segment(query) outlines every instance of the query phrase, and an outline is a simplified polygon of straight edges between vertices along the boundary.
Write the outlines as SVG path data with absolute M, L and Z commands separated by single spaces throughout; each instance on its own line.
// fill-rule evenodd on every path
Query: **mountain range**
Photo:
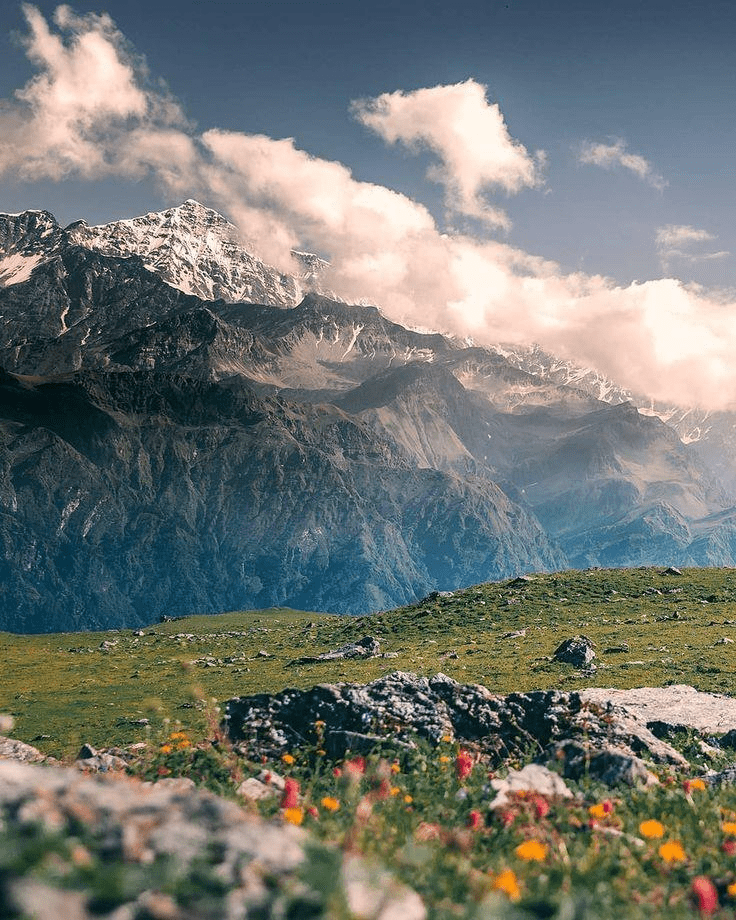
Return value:
M 259 261 L 224 217 L 192 200 L 172 209 L 94 228 L 81 221 L 64 228 L 46 211 L 0 216 L 0 629 L 29 632 L 143 625 L 165 615 L 280 605 L 356 614 L 387 608 L 439 591 L 537 570 L 633 565 L 733 565 L 736 558 L 736 415 L 654 405 L 594 373 L 534 348 L 480 347 L 443 335 L 418 332 L 392 322 L 376 306 L 347 304 L 328 294 L 328 264 L 311 253 L 294 252 L 294 273 L 286 274 Z

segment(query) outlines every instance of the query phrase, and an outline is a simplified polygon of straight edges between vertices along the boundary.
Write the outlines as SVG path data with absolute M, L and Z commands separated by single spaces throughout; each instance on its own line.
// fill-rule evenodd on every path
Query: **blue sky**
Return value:
M 113 0 L 102 6 L 72 6 L 78 17 L 53 25 L 56 3 L 38 2 L 33 6 L 68 47 L 91 26 L 86 13 L 108 13 L 119 31 L 104 33 L 142 83 L 140 57 L 147 63 L 146 93 L 162 100 L 162 79 L 178 115 L 157 120 L 192 138 L 214 132 L 294 140 L 293 148 L 321 161 L 346 165 L 355 181 L 394 190 L 429 211 L 438 234 L 450 233 L 556 262 L 556 275 L 604 275 L 626 291 L 632 282 L 669 278 L 706 287 L 705 297 L 675 308 L 683 328 L 678 339 L 654 343 L 663 363 L 657 374 L 681 375 L 686 365 L 696 378 L 696 354 L 676 354 L 686 327 L 704 313 L 712 319 L 700 344 L 707 355 L 719 310 L 734 299 L 736 284 L 736 193 L 733 180 L 736 11 L 726 2 L 614 3 L 473 0 L 452 5 L 434 0 L 395 2 L 244 3 L 147 0 Z M 63 223 L 82 216 L 92 223 L 130 216 L 193 196 L 225 211 L 229 192 L 202 180 L 162 178 L 159 166 L 50 169 L 48 148 L 43 165 L 28 171 L 18 157 L 0 155 L 0 212 L 45 206 Z M 378 122 L 368 123 L 380 95 L 469 84 L 484 89 L 488 108 L 497 105 L 511 144 L 526 157 L 527 178 L 483 180 L 458 203 L 459 181 L 439 134 L 444 102 L 432 97 L 438 122 L 427 135 L 394 110 L 397 98 L 386 99 Z M 29 24 L 19 3 L 0 6 L 0 97 L 12 113 L 23 108 L 15 94 L 46 67 L 28 59 Z M 631 361 L 601 359 L 600 349 L 578 347 L 592 327 L 564 340 L 554 332 L 570 296 L 576 298 L 572 327 L 595 293 L 568 282 L 553 319 L 532 322 L 531 335 L 592 362 L 653 392 L 658 378 L 629 368 Z M 662 286 L 636 292 L 638 307 L 596 299 L 591 315 L 626 314 L 625 329 L 634 322 L 629 310 L 644 309 L 648 328 L 667 315 Z M 247 199 L 231 218 L 268 210 L 268 223 L 250 234 L 255 239 L 278 238 L 293 213 L 293 202 L 254 201 L 250 172 Z M 310 233 L 316 217 L 311 213 L 291 227 L 299 242 L 339 259 L 335 227 Z M 482 322 L 469 305 L 461 310 L 471 318 L 457 329 L 482 338 Z M 232 171 L 245 150 L 219 147 L 215 156 Z M 721 387 L 727 355 L 713 353 L 719 376 L 707 386 Z M 453 312 L 437 308 L 437 318 L 452 326 Z M 288 171 L 291 153 L 281 149 L 278 161 Z M 361 121 L 351 104 L 368 99 Z M 424 291 L 414 273 L 410 288 L 416 297 Z M 398 316 L 408 309 L 398 294 L 393 307 Z M 356 279 L 355 250 L 344 254 Z M 504 222 L 488 217 L 493 208 L 504 211 Z M 500 315 L 488 334 L 497 334 L 505 318 Z M 128 144 L 117 125 L 116 145 Z M 32 145 L 40 135 L 18 133 Z M 640 351 L 654 342 L 650 329 Z M 475 264 L 466 248 L 463 264 Z

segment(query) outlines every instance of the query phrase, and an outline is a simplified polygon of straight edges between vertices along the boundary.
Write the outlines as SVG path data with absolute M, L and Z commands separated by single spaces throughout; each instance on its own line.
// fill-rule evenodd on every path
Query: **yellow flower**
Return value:
M 289 808 L 283 809 L 281 813 L 284 820 L 289 823 L 298 826 L 302 824 L 304 816 L 304 810 L 299 807 L 293 807 Z
M 314 724 L 315 724 L 315 727 L 320 728 L 324 728 L 326 723 L 322 720 L 316 720 Z
M 731 882 L 727 887 L 727 892 L 730 897 L 736 898 L 736 882 Z
M 658 852 L 661 858 L 667 863 L 683 861 L 687 858 L 684 849 L 679 841 L 669 841 L 660 845 Z
M 516 901 L 520 899 L 521 893 L 515 873 L 511 869 L 506 869 L 498 875 L 494 877 L 492 884 L 492 889 L 506 894 L 512 901 Z
M 724 822 L 722 825 L 722 831 L 726 834 L 732 835 L 736 836 L 736 822 Z
M 160 753 L 165 754 L 169 754 L 172 750 L 172 746 L 169 744 L 163 744 L 160 748 Z
M 664 833 L 664 827 L 659 821 L 652 819 L 639 823 L 639 831 L 643 837 L 654 839 L 663 837 Z
M 412 795 L 406 794 L 404 796 L 404 802 L 407 804 L 411 804 L 413 801 Z
M 704 781 L 700 778 L 696 778 L 689 781 L 689 788 L 692 790 L 696 790 L 703 791 L 706 789 L 706 785 Z
M 442 755 L 439 759 L 439 763 L 445 764 L 450 763 L 452 758 L 446 755 Z
M 595 819 L 602 820 L 610 813 L 610 809 L 607 810 L 603 803 L 599 803 L 590 806 L 588 810 L 591 817 Z
M 391 796 L 395 796 L 399 795 L 401 791 L 400 787 L 394 786 L 390 788 L 390 794 Z
M 443 736 L 442 735 L 441 741 L 445 743 L 451 743 L 453 739 L 451 735 L 447 734 Z
M 516 847 L 515 852 L 518 857 L 527 861 L 543 861 L 547 855 L 547 846 L 536 840 L 527 840 Z
M 282 756 L 282 760 L 285 764 L 290 765 L 294 764 L 295 758 L 291 754 L 287 753 Z
M 322 807 L 328 811 L 335 812 L 340 809 L 340 802 L 336 798 L 327 796 L 322 798 L 321 803 Z
M 186 740 L 187 736 L 185 732 L 181 731 L 177 731 L 170 734 L 170 740 Z
M 400 765 L 396 762 L 391 763 L 391 772 L 392 774 L 396 774 L 400 773 L 401 767 L 400 769 Z

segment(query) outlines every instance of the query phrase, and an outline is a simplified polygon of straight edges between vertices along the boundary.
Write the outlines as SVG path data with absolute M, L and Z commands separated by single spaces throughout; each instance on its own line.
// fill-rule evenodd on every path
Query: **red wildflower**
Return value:
M 508 827 L 512 825 L 515 820 L 515 813 L 509 810 L 505 810 L 501 811 L 499 816 L 502 823 L 504 827 Z
M 550 808 L 548 800 L 539 794 L 533 798 L 533 804 L 536 815 L 538 819 L 543 819 L 549 812 Z
M 342 775 L 343 770 L 339 767 L 334 767 L 332 773 L 333 771 L 333 776 L 336 778 L 340 778 Z
M 298 800 L 300 788 L 298 781 L 288 777 L 285 781 L 284 791 L 281 802 L 281 809 L 294 808 L 298 807 Z
M 357 756 L 346 762 L 345 767 L 349 773 L 358 774 L 364 774 L 366 766 L 365 758 L 361 756 Z
M 698 876 L 692 881 L 691 890 L 701 916 L 707 916 L 715 912 L 718 907 L 718 896 L 716 888 L 710 879 L 705 876 Z
M 456 757 L 455 766 L 458 779 L 462 782 L 469 776 L 473 768 L 473 760 L 471 755 L 468 751 L 461 750 Z
M 472 810 L 469 815 L 467 825 L 471 830 L 476 830 L 482 827 L 483 821 L 480 811 L 476 810 Z
M 314 806 L 310 806 L 307 810 L 307 814 L 314 819 L 319 819 L 319 814 L 318 809 Z
M 721 845 L 721 851 L 731 856 L 736 855 L 736 840 L 725 840 Z

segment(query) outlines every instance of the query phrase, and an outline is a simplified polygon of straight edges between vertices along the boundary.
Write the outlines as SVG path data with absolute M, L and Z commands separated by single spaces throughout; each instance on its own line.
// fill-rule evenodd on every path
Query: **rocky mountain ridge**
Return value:
M 374 306 L 347 304 L 313 291 L 293 305 L 301 283 L 270 270 L 243 249 L 231 224 L 196 202 L 95 229 L 79 223 L 63 230 L 47 211 L 0 217 L 0 423 L 4 432 L 0 470 L 4 628 L 29 630 L 139 623 L 163 613 L 278 605 L 361 613 L 407 602 L 429 591 L 567 565 L 733 564 L 736 559 L 736 518 L 726 476 L 720 478 L 658 418 L 644 416 L 629 403 L 612 404 L 593 396 L 597 383 L 585 376 L 557 379 L 538 353 L 527 366 L 501 349 L 475 348 L 439 334 L 417 333 L 390 321 Z M 300 254 L 312 275 L 322 269 L 316 257 Z

